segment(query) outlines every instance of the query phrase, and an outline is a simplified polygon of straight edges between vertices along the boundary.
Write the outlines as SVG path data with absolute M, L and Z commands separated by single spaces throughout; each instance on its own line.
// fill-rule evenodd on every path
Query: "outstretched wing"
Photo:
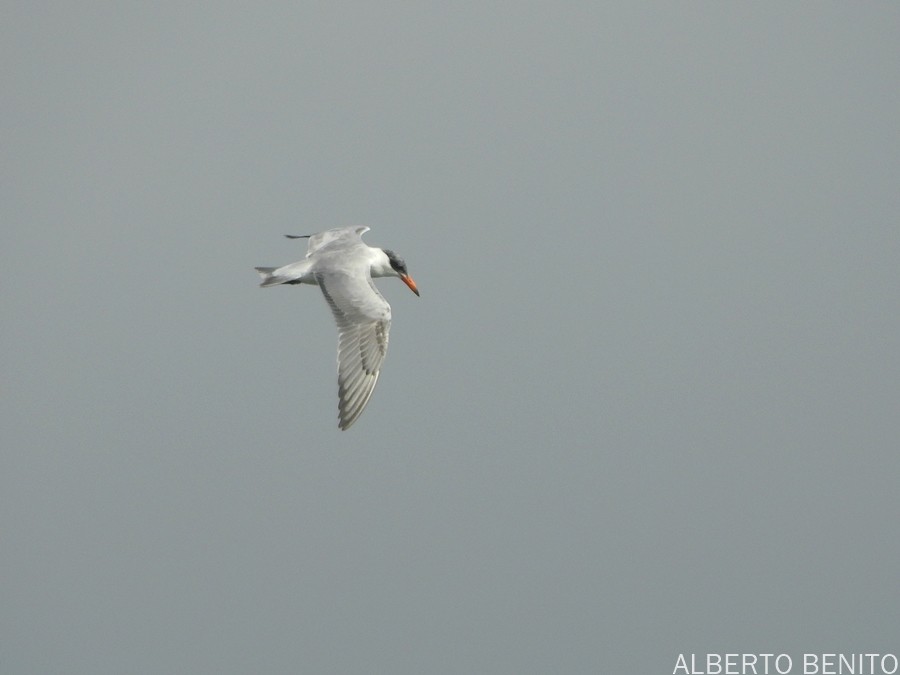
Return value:
M 342 430 L 349 428 L 363 411 L 373 391 L 386 355 L 391 318 L 390 306 L 377 290 L 366 269 L 365 274 L 355 274 L 345 271 L 339 271 L 315 274 L 317 281 L 333 313 L 339 332 L 338 353 L 337 357 L 339 393 L 339 425 Z
M 358 226 L 354 227 L 349 227 L 332 229 L 309 236 L 307 257 L 311 256 L 319 250 L 335 241 L 346 239 L 352 241 L 361 242 L 361 235 L 370 229 L 368 226 Z

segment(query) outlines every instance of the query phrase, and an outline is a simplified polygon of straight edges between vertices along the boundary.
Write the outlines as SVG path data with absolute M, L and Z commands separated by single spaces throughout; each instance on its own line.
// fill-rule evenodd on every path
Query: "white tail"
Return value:
M 266 267 L 255 267 L 262 280 L 261 287 L 265 287 L 283 284 L 298 284 L 303 283 L 312 284 L 316 284 L 315 277 L 308 272 L 311 265 L 309 260 L 298 261 L 278 268 Z
M 255 268 L 262 280 L 261 287 L 276 285 L 283 283 L 284 281 L 273 274 L 277 268 L 267 267 L 257 267 Z

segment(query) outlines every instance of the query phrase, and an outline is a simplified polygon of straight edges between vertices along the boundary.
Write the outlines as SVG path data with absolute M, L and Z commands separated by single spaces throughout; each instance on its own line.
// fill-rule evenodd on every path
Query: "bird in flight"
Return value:
M 419 297 L 419 292 L 415 283 L 408 273 L 405 262 L 391 250 L 367 246 L 360 236 L 371 228 L 364 226 L 331 229 L 312 235 L 284 235 L 291 239 L 308 238 L 308 251 L 304 260 L 276 268 L 255 267 L 262 279 L 261 287 L 280 285 L 309 284 L 319 286 L 332 312 L 339 331 L 337 362 L 339 393 L 339 429 L 346 430 L 356 421 L 370 399 L 386 355 L 391 318 L 391 307 L 372 282 L 375 277 L 397 276 Z

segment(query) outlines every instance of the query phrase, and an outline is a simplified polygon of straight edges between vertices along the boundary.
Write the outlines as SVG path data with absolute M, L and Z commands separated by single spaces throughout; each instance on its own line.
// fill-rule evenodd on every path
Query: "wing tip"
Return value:
M 381 371 L 377 371 L 367 375 L 349 390 L 339 383 L 338 422 L 339 429 L 343 431 L 349 429 L 362 414 L 370 401 Z

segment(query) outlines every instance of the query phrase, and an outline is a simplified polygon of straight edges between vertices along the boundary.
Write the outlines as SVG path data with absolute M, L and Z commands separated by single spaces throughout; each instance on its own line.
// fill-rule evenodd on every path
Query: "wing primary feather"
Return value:
M 339 425 L 341 429 L 348 429 L 363 412 L 374 391 L 386 353 L 390 326 L 390 306 L 373 285 L 367 268 L 359 272 L 349 269 L 316 274 L 316 280 L 332 312 L 339 334 L 337 353 Z

